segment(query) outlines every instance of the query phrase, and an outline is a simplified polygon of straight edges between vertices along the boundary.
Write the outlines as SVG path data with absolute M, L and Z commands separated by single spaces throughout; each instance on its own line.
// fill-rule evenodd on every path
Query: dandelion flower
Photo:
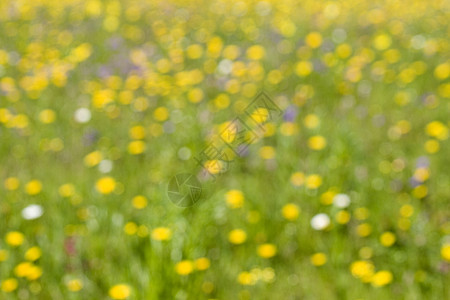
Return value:
M 129 286 L 125 284 L 120 284 L 112 286 L 109 291 L 109 296 L 113 299 L 119 300 L 128 298 L 130 296 L 131 290 Z
M 194 267 L 193 263 L 189 260 L 184 260 L 179 262 L 178 262 L 175 267 L 176 272 L 180 275 L 182 275 L 184 276 L 189 274 L 193 272 L 194 268 Z
M 247 238 L 246 232 L 244 230 L 240 229 L 235 229 L 231 231 L 230 232 L 228 236 L 229 241 L 234 244 L 241 244 L 245 242 Z
M 101 177 L 96 183 L 96 190 L 102 194 L 108 194 L 112 193 L 115 189 L 116 185 L 116 182 L 114 178 L 110 177 Z
M 277 251 L 277 247 L 276 246 L 272 244 L 267 243 L 265 244 L 259 245 L 257 249 L 257 253 L 260 257 L 265 258 L 270 258 L 276 255 Z

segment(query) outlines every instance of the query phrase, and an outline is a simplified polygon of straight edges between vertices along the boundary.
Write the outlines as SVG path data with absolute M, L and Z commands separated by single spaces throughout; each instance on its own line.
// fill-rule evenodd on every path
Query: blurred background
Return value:
M 450 1 L 354 0 L 344 1 L 126 0 L 2 0 L 0 4 L 0 299 L 442 299 L 449 298 L 450 246 L 449 100 L 450 96 Z M 251 106 L 263 92 L 272 106 Z M 192 174 L 187 186 L 172 180 L 179 174 Z M 247 128 L 239 145 L 235 134 L 237 128 Z M 200 187 L 201 192 L 192 196 L 193 187 Z M 232 122 L 239 116 L 242 123 Z

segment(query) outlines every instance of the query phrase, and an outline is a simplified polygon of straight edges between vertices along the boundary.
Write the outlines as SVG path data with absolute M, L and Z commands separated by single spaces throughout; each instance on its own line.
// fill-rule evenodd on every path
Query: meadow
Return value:
M 450 38 L 450 2 L 446 0 L 329 1 L 179 0 L 1 0 L 0 13 L 0 299 L 338 299 L 367 300 L 376 299 L 450 299 Z M 264 105 L 253 106 L 263 94 Z

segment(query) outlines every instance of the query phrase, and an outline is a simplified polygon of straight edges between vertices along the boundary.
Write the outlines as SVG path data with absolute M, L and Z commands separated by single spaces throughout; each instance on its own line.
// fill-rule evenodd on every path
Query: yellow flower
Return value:
M 383 270 L 376 272 L 373 276 L 371 280 L 372 285 L 376 287 L 380 287 L 388 284 L 393 281 L 393 276 L 391 272 L 386 270 Z
M 69 184 L 64 184 L 59 187 L 58 191 L 61 196 L 67 198 L 73 196 L 75 193 L 75 187 L 73 184 L 67 183 Z
M 365 282 L 369 282 L 371 279 L 374 273 L 374 267 L 372 263 L 367 261 L 354 261 L 350 266 L 350 270 L 353 276 L 360 279 Z
M 315 150 L 319 150 L 323 149 L 326 145 L 326 140 L 323 136 L 317 135 L 308 139 L 308 145 L 311 149 Z
M 272 244 L 267 243 L 258 246 L 257 251 L 258 255 L 263 258 L 270 258 L 276 255 L 277 251 L 277 247 L 276 246 Z
M 175 267 L 176 272 L 180 275 L 182 275 L 184 276 L 189 274 L 193 272 L 194 267 L 192 262 L 188 260 L 185 260 L 178 262 Z
M 19 277 L 24 277 L 28 276 L 29 273 L 30 275 L 30 272 L 33 266 L 33 264 L 29 262 L 25 262 L 18 264 L 14 269 L 14 273 Z
M 12 278 L 8 278 L 8 279 L 2 281 L 1 286 L 2 291 L 7 292 L 12 292 L 17 289 L 18 285 L 18 281 L 16 279 Z
M 144 127 L 140 125 L 136 126 L 134 126 L 129 130 L 129 134 L 132 139 L 139 140 L 144 138 L 146 134 L 146 131 Z
M 125 284 L 120 284 L 112 286 L 109 291 L 109 296 L 113 299 L 118 299 L 116 300 L 124 299 L 128 298 L 130 296 L 131 290 L 129 286 Z
M 154 118 L 158 121 L 165 121 L 169 117 L 169 113 L 167 109 L 168 108 L 163 107 L 159 107 L 157 108 L 156 108 L 153 114 Z
M 234 244 L 241 244 L 245 242 L 247 237 L 246 233 L 244 230 L 240 229 L 235 229 L 231 231 L 230 230 L 228 237 L 229 241 Z
M 275 157 L 275 151 L 273 147 L 269 146 L 264 146 L 263 148 L 262 146 L 259 152 L 259 153 L 262 158 L 267 160 L 272 159 Z
M 446 243 L 448 244 L 444 244 L 441 248 L 441 252 L 440 250 L 442 258 L 447 261 L 450 261 L 450 243 Z
M 287 203 L 289 204 L 284 205 L 282 209 L 282 216 L 288 220 L 292 221 L 297 219 L 299 215 L 300 211 L 299 207 L 295 204 L 291 203 Z
M 129 235 L 133 235 L 137 233 L 138 228 L 137 224 L 133 222 L 129 222 L 125 224 L 124 228 L 124 232 Z
M 204 95 L 203 91 L 202 90 L 198 88 L 194 88 L 188 92 L 188 100 L 193 103 L 197 103 L 201 101 L 203 99 Z
M 308 75 L 312 72 L 313 68 L 313 66 L 311 62 L 307 61 L 301 61 L 297 63 L 295 70 L 295 72 L 298 76 L 303 77 L 307 76 Z
M 108 194 L 112 193 L 115 189 L 116 185 L 116 182 L 114 178 L 110 177 L 101 177 L 96 183 L 96 190 L 102 194 Z
M 383 246 L 388 247 L 392 246 L 395 243 L 396 239 L 395 235 L 391 232 L 384 232 L 380 237 L 380 242 Z
M 434 75 L 437 79 L 442 80 L 443 80 L 450 76 L 450 64 L 448 63 L 444 63 L 437 66 L 434 71 Z
M 342 210 L 338 212 L 337 212 L 335 216 L 336 221 L 340 224 L 347 224 L 350 220 L 350 216 L 349 212 L 345 211 L 346 210 Z
M 39 115 L 39 119 L 42 123 L 47 124 L 53 123 L 55 121 L 56 117 L 56 115 L 54 111 L 49 109 L 44 109 L 46 110 L 42 110 Z
M 263 47 L 259 45 L 255 45 L 250 47 L 247 49 L 247 57 L 252 60 L 258 60 L 262 59 L 265 55 L 265 51 Z
M 81 280 L 79 279 L 72 279 L 67 282 L 67 287 L 70 291 L 75 292 L 76 292 L 82 289 L 83 288 L 83 284 Z
M 147 205 L 147 200 L 144 196 L 140 195 L 133 197 L 132 202 L 133 206 L 137 209 L 142 209 L 146 207 Z
M 312 48 L 319 48 L 322 43 L 322 37 L 320 33 L 316 32 L 311 32 L 306 36 L 305 41 L 308 46 Z
M 6 238 L 6 240 L 7 244 L 8 244 L 15 247 L 19 246 L 23 244 L 25 238 L 23 234 L 19 232 L 15 231 L 7 233 Z
M 425 142 L 424 147 L 427 152 L 431 154 L 433 154 L 439 151 L 440 149 L 440 145 L 438 141 L 432 139 Z
M 40 181 L 38 180 L 32 180 L 28 182 L 25 187 L 26 193 L 30 195 L 36 195 L 40 193 L 42 189 L 42 185 Z
M 255 284 L 257 280 L 254 274 L 253 274 L 249 272 L 241 272 L 238 276 L 238 282 L 242 285 L 253 285 Z
M 300 172 L 296 172 L 292 174 L 290 179 L 291 183 L 295 186 L 302 186 L 304 184 L 305 180 L 305 178 L 304 173 Z
M 19 188 L 20 182 L 18 178 L 14 177 L 9 177 L 4 181 L 4 185 L 6 189 L 11 191 L 16 190 Z
M 449 131 L 447 127 L 442 123 L 438 121 L 434 121 L 427 124 L 426 128 L 426 132 L 429 136 L 434 137 L 438 139 L 443 140 L 447 139 L 449 135 Z
M 205 270 L 209 268 L 210 266 L 210 260 L 208 258 L 202 257 L 204 258 L 199 258 L 196 260 L 195 261 L 195 266 L 197 270 Z
M 316 254 L 312 255 L 310 259 L 312 264 L 316 266 L 320 266 L 324 265 L 327 261 L 327 257 L 324 253 L 320 253 L 320 252 L 318 253 L 314 253 Z
M 103 156 L 100 151 L 95 151 L 90 153 L 84 157 L 84 162 L 86 166 L 91 167 L 92 167 L 100 163 L 103 158 Z
M 170 229 L 166 227 L 159 227 L 152 230 L 151 235 L 152 239 L 160 241 L 166 241 L 171 239 L 172 233 Z
M 390 47 L 392 41 L 391 37 L 385 34 L 379 34 L 381 35 L 377 35 L 374 40 L 374 47 L 378 50 L 384 50 Z
M 367 237 L 372 232 L 372 228 L 371 225 L 367 224 L 368 223 L 365 223 L 358 225 L 356 231 L 357 229 L 357 234 L 362 237 Z
M 9 252 L 7 250 L 1 249 L 0 250 L 0 262 L 7 260 L 9 256 Z
M 227 192 L 225 196 L 227 205 L 231 208 L 234 209 L 242 207 L 244 203 L 244 197 L 243 193 L 239 190 L 231 190 Z
M 35 246 L 27 250 L 25 254 L 25 259 L 29 261 L 35 261 L 40 258 L 42 253 L 39 247 Z
M 320 119 L 314 114 L 308 114 L 304 119 L 304 123 L 306 127 L 311 129 L 316 128 L 318 127 L 320 123 Z
M 322 182 L 322 180 L 321 176 L 316 174 L 312 174 L 312 175 L 307 176 L 306 181 L 306 187 L 310 189 L 316 189 L 321 186 Z
M 143 153 L 146 149 L 146 143 L 140 140 L 136 140 L 138 141 L 131 141 L 128 145 L 128 152 L 131 154 L 135 155 Z

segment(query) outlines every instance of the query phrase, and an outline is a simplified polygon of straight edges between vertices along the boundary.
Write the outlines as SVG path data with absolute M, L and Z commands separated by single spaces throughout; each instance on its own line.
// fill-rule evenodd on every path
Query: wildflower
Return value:
M 67 284 L 66 283 L 68 289 L 72 292 L 77 292 L 83 288 L 83 284 L 81 280 L 79 279 L 72 279 L 68 281 Z
M 345 208 L 349 206 L 351 201 L 349 196 L 345 194 L 338 194 L 333 197 L 333 205 L 339 208 Z
M 306 187 L 309 189 L 316 189 L 321 186 L 322 182 L 322 180 L 321 176 L 316 174 L 313 174 L 306 177 Z
M 324 253 L 318 252 L 320 253 L 316 253 L 310 257 L 311 263 L 316 266 L 320 266 L 324 265 L 327 261 L 327 257 Z
M 310 223 L 313 229 L 318 230 L 322 230 L 326 229 L 329 225 L 330 223 L 330 219 L 328 215 L 323 213 L 321 213 L 316 215 L 311 219 Z
M 322 37 L 320 33 L 316 32 L 311 32 L 306 36 L 305 41 L 308 46 L 312 48 L 319 48 L 322 43 Z
M 241 272 L 238 276 L 238 282 L 242 285 L 254 285 L 256 282 L 257 281 L 254 275 L 255 274 L 253 274 L 249 272 Z
M 259 153 L 262 158 L 267 160 L 272 159 L 275 157 L 275 151 L 273 147 L 269 146 L 265 146 L 260 149 Z
M 392 246 L 395 243 L 396 239 L 395 235 L 391 232 L 384 232 L 380 237 L 380 242 L 383 246 L 388 247 Z
M 189 274 L 193 272 L 194 267 L 192 262 L 188 260 L 185 260 L 178 262 L 175 267 L 176 272 L 180 275 L 182 275 L 184 276 Z
M 246 232 L 241 229 L 235 229 L 231 231 L 230 232 L 228 236 L 229 241 L 234 244 L 241 244 L 245 242 L 247 238 Z
M 6 189 L 11 191 L 16 190 L 19 188 L 20 182 L 18 178 L 14 177 L 9 177 L 4 181 L 4 185 Z
M 144 196 L 140 195 L 133 197 L 132 202 L 133 206 L 137 209 L 142 209 L 146 207 L 147 205 L 147 200 Z
M 370 224 L 364 223 L 359 225 L 358 225 L 356 229 L 357 230 L 357 234 L 362 237 L 366 237 L 369 236 L 372 231 L 372 228 Z
M 163 121 L 167 120 L 169 116 L 169 112 L 168 112 L 167 108 L 163 107 L 158 107 L 154 112 L 153 114 L 154 118 L 158 121 Z
M 56 119 L 56 115 L 54 111 L 50 109 L 44 109 L 46 110 L 42 110 L 39 115 L 39 119 L 42 123 L 47 124 L 53 123 L 55 120 Z
M 393 281 L 393 276 L 391 272 L 386 270 L 383 270 L 376 272 L 373 276 L 371 280 L 372 285 L 376 287 L 380 287 L 388 284 Z
M 304 123 L 307 128 L 311 129 L 316 128 L 318 127 L 320 123 L 320 119 L 314 114 L 308 114 L 304 119 Z
M 25 254 L 25 259 L 29 261 L 35 261 L 40 258 L 42 253 L 39 247 L 35 246 L 28 249 Z
M 102 194 L 109 194 L 113 192 L 115 190 L 116 186 L 116 182 L 114 178 L 110 177 L 101 177 L 96 183 L 96 190 Z
M 73 184 L 67 183 L 68 184 L 64 184 L 59 187 L 58 191 L 60 195 L 61 196 L 67 198 L 73 196 L 75 193 L 75 187 Z
M 135 155 L 143 153 L 146 149 L 146 143 L 140 140 L 135 140 L 137 141 L 131 141 L 128 145 L 128 152 L 131 154 Z
M 310 137 L 308 140 L 308 145 L 311 149 L 316 150 L 321 150 L 325 147 L 327 143 L 325 138 L 323 136 L 317 135 L 316 136 Z
M 36 204 L 32 204 L 24 208 L 21 213 L 23 218 L 27 220 L 31 220 L 36 219 L 42 216 L 43 214 L 43 210 L 42 206 Z
M 349 222 L 350 220 L 350 213 L 344 210 L 340 210 L 342 211 L 337 212 L 335 216 L 336 221 L 340 224 L 345 224 Z
M 305 177 L 304 173 L 300 172 L 296 172 L 292 174 L 290 180 L 293 185 L 298 187 L 303 185 L 305 181 Z
M 282 216 L 288 220 L 292 221 L 297 219 L 299 215 L 300 211 L 299 207 L 295 204 L 291 203 L 284 205 L 282 209 Z
M 259 245 L 257 249 L 257 253 L 260 257 L 265 258 L 270 258 L 276 255 L 277 251 L 277 247 L 276 246 L 272 244 L 267 243 L 265 244 Z
M 22 245 L 25 239 L 24 235 L 22 233 L 15 231 L 14 231 L 7 233 L 6 238 L 7 245 L 8 244 L 15 247 Z
M 225 196 L 227 205 L 231 208 L 234 209 L 242 207 L 244 203 L 244 197 L 243 193 L 239 190 L 231 190 L 227 192 Z
M 448 243 L 444 244 L 441 248 L 441 250 L 440 252 L 443 259 L 450 262 L 450 243 Z
M 195 268 L 198 270 L 205 270 L 209 268 L 210 266 L 210 260 L 207 258 L 203 257 L 195 260 Z
M 361 261 L 356 261 L 351 264 L 350 266 L 350 270 L 353 276 L 360 279 L 365 282 L 369 282 L 371 279 L 374 273 L 374 267 L 372 263 L 368 261 L 359 260 Z
M 91 117 L 91 113 L 89 109 L 87 108 L 80 108 L 75 111 L 74 116 L 75 121 L 79 123 L 86 123 L 90 121 Z
M 131 292 L 131 290 L 129 286 L 125 284 L 117 284 L 110 288 L 109 292 L 109 296 L 113 299 L 119 300 L 128 298 L 130 296 Z
M 154 229 L 153 229 L 151 233 L 151 238 L 155 240 L 161 241 L 165 241 L 170 240 L 172 235 L 172 231 L 169 228 L 165 227 L 158 227 Z
M 25 187 L 26 193 L 30 195 L 36 195 L 40 193 L 42 189 L 42 183 L 38 180 L 32 180 L 28 182 Z
M 18 285 L 18 281 L 16 279 L 12 278 L 10 278 L 3 280 L 1 283 L 1 287 L 2 291 L 6 292 L 7 293 L 12 292 L 17 289 Z
M 133 222 L 129 222 L 125 224 L 124 228 L 124 232 L 129 235 L 133 235 L 137 233 L 138 228 L 137 224 Z

